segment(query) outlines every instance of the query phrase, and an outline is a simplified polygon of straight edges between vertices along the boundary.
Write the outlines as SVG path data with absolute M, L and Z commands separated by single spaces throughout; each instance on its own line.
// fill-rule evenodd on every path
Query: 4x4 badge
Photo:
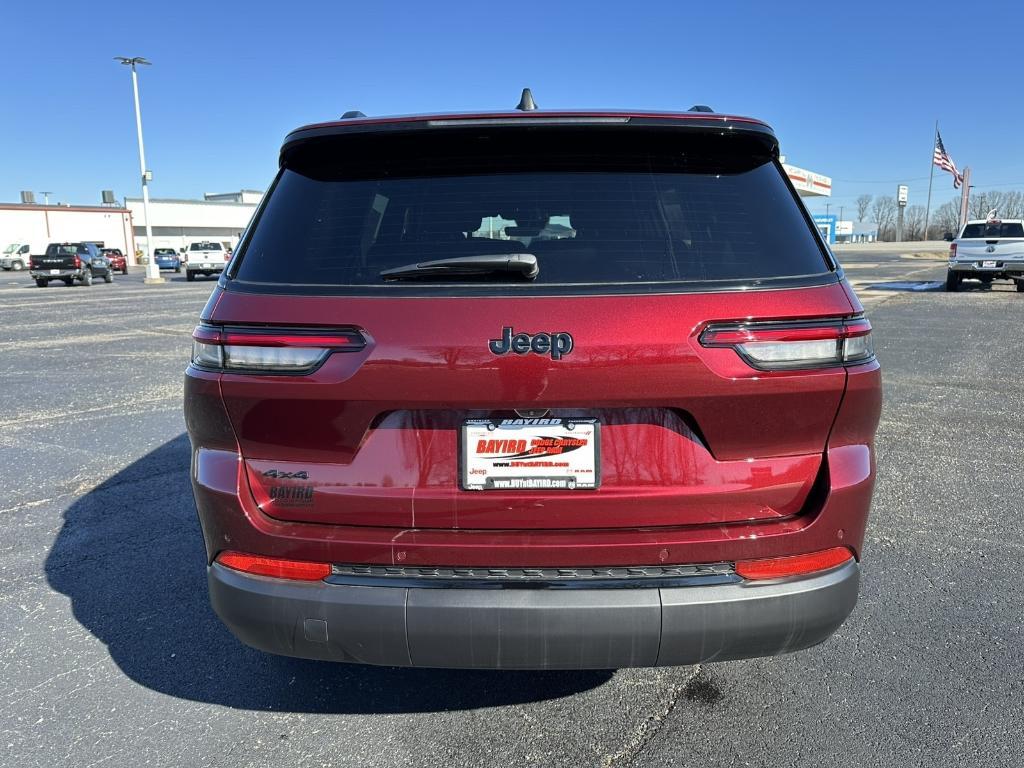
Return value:
M 538 354 L 549 354 L 553 360 L 557 360 L 570 353 L 574 347 L 573 337 L 568 332 L 558 332 L 530 334 L 522 332 L 514 335 L 511 327 L 506 326 L 502 330 L 502 335 L 500 339 L 493 339 L 489 341 L 489 350 L 496 355 L 504 355 L 510 351 L 520 355 L 524 355 L 531 352 Z

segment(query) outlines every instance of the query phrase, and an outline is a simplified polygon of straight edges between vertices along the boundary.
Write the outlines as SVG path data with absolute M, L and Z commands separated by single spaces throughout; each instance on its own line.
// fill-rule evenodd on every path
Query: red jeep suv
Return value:
M 875 474 L 873 441 L 881 406 L 880 374 L 863 310 L 780 166 L 777 139 L 766 123 L 699 110 L 680 113 L 524 111 L 369 119 L 361 115 L 297 129 L 283 143 L 279 172 L 201 316 L 186 377 L 185 410 L 192 447 L 191 475 L 208 558 L 208 583 L 214 610 L 237 637 L 260 650 L 301 657 L 385 665 L 494 668 L 604 668 L 685 664 L 784 653 L 821 643 L 842 624 L 857 602 L 860 557 Z

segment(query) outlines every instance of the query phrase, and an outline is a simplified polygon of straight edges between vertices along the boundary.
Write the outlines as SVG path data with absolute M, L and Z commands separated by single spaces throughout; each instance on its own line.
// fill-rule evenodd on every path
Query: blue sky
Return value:
M 853 3 L 529 2 L 254 3 L 69 3 L 5 3 L 0 13 L 5 42 L 0 91 L 0 201 L 16 201 L 19 190 L 52 191 L 51 202 L 98 203 L 101 189 L 113 188 L 118 197 L 139 195 L 137 153 L 129 73 L 111 57 L 144 55 L 155 64 L 140 71 L 148 166 L 155 172 L 150 193 L 156 197 L 198 197 L 204 192 L 266 187 L 274 172 L 280 140 L 295 125 L 332 118 L 353 107 L 372 115 L 512 107 L 527 84 L 542 108 L 633 107 L 673 110 L 704 102 L 719 111 L 758 116 L 775 126 L 788 161 L 834 177 L 833 209 L 851 205 L 858 194 L 893 194 L 900 180 L 910 185 L 910 204 L 925 203 L 934 120 L 938 119 L 947 149 L 960 167 L 970 164 L 978 189 L 1024 189 L 1024 154 L 1019 150 L 1024 101 L 1020 96 L 1022 4 L 987 3 L 976 35 L 969 32 L 970 5 L 915 0 Z M 954 196 L 949 175 L 937 171 L 933 206 Z

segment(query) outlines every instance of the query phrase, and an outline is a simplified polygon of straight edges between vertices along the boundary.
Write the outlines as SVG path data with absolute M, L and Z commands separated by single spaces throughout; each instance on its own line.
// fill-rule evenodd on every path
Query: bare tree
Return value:
M 924 206 L 918 205 L 906 207 L 904 212 L 903 235 L 903 239 L 909 241 L 923 239 L 923 231 L 925 210 Z
M 864 194 L 856 198 L 856 203 L 858 215 L 858 222 L 863 222 L 865 217 L 867 214 L 873 198 L 872 195 Z
M 983 219 L 991 208 L 990 199 L 990 193 L 986 192 L 974 193 L 970 199 L 969 208 L 969 217 L 976 219 Z
M 878 230 L 878 239 L 885 240 L 892 238 L 894 234 L 893 223 L 895 219 L 896 207 L 896 200 L 891 196 L 882 196 L 874 199 L 871 208 L 871 213 Z
M 977 219 L 984 218 L 988 212 L 994 209 L 999 217 L 1005 219 L 1024 218 L 1024 194 L 1020 191 L 997 191 L 976 192 L 972 193 L 969 206 L 969 217 Z
M 1013 191 L 1005 193 L 1000 213 L 1004 218 L 1013 219 L 1024 218 L 1024 194 L 1020 191 Z
M 958 233 L 960 213 L 960 201 L 956 199 L 944 203 L 935 210 L 932 219 L 939 237 L 948 232 L 954 234 Z

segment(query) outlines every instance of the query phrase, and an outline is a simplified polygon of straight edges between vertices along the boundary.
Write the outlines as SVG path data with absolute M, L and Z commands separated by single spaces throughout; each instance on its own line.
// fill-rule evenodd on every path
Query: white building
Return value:
M 118 248 L 132 259 L 137 250 L 145 252 L 146 244 L 145 213 L 141 198 L 126 198 L 124 206 L 85 206 L 0 203 L 0 250 L 12 243 L 30 244 L 32 254 L 42 255 L 48 243 L 90 241 L 103 243 L 105 247 Z M 150 199 L 149 210 L 152 219 L 153 247 L 171 247 L 177 250 L 186 249 L 191 242 L 202 240 L 221 242 L 225 248 L 234 248 L 264 195 L 254 189 L 227 193 L 206 193 L 203 199 Z
M 154 198 L 149 201 L 149 210 L 152 222 L 153 247 L 170 247 L 178 251 L 187 247 L 191 242 L 202 240 L 221 242 L 225 248 L 234 248 L 262 198 L 263 193 L 255 190 L 242 190 L 229 193 L 206 193 L 203 200 Z M 137 247 L 145 252 L 146 246 L 145 210 L 141 198 L 125 198 L 125 207 L 131 213 Z
M 135 252 L 135 244 L 132 234 L 132 214 L 128 209 L 115 206 L 85 206 L 0 203 L 0 250 L 12 243 L 29 244 L 31 255 L 40 255 L 44 253 L 48 244 L 52 242 L 72 242 L 89 241 L 101 243 L 106 247 L 117 248 L 127 255 Z

